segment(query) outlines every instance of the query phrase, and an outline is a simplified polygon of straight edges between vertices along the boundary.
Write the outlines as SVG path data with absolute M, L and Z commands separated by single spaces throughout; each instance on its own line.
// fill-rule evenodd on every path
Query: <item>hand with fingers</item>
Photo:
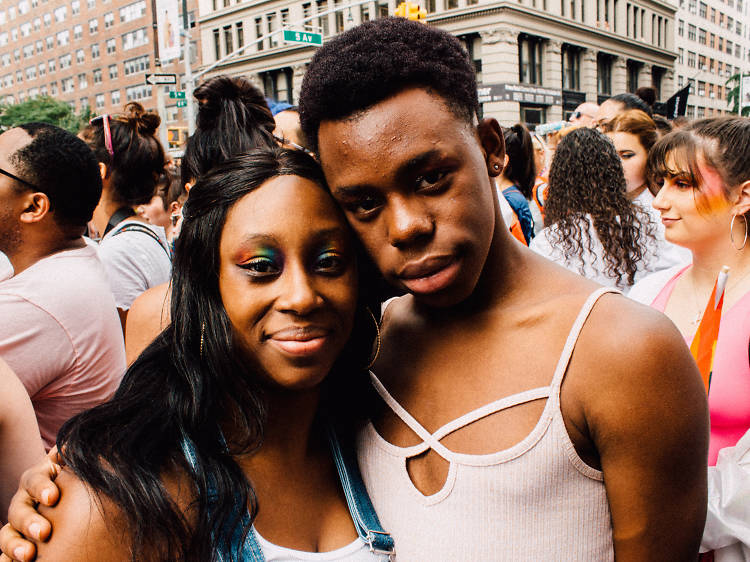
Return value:
M 34 560 L 36 556 L 36 543 L 45 541 L 51 536 L 51 523 L 38 512 L 38 505 L 53 507 L 59 500 L 59 490 L 54 481 L 62 469 L 61 465 L 62 461 L 55 446 L 43 461 L 25 471 L 21 477 L 20 486 L 11 501 L 8 514 L 8 523 L 0 531 L 0 562 L 18 561 L 23 562 Z

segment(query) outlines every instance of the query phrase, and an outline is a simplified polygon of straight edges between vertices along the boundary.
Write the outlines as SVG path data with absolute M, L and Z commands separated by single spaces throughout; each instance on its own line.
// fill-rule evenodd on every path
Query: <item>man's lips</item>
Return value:
M 266 338 L 274 345 L 282 351 L 291 355 L 301 356 L 312 355 L 319 352 L 324 346 L 328 340 L 331 330 L 318 326 L 292 326 L 274 332 Z
M 440 256 L 436 257 L 429 257 L 406 265 L 400 272 L 398 276 L 403 285 L 412 293 L 425 295 L 437 292 L 447 287 L 455 280 L 460 270 L 459 260 L 453 256 Z

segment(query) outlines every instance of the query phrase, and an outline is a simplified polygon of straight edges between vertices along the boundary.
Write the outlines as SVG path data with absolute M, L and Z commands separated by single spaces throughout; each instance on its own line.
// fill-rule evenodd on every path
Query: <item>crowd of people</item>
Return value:
M 505 127 L 479 111 L 474 67 L 457 38 L 436 28 L 400 18 L 384 18 L 349 29 L 319 49 L 308 66 L 297 107 L 268 100 L 246 77 L 217 76 L 195 89 L 199 115 L 178 166 L 168 160 L 156 137 L 159 116 L 132 102 L 119 116 L 97 116 L 77 137 L 52 125 L 31 123 L 0 133 L 0 389 L 9 404 L 0 413 L 0 560 L 215 561 L 696 560 L 700 551 L 718 561 L 750 560 L 750 519 L 744 500 L 750 492 L 750 252 L 747 243 L 750 206 L 750 119 L 730 116 L 675 124 L 654 114 L 649 90 L 580 105 L 566 128 L 542 138 L 520 123 Z M 712 305 L 723 307 L 711 374 L 702 373 L 691 350 Z M 728 282 L 716 282 L 728 266 Z

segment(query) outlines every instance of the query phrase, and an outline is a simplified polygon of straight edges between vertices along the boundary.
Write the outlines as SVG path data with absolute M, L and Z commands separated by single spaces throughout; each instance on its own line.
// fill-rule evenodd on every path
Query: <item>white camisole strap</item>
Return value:
M 554 398 L 558 398 L 560 387 L 581 331 L 594 306 L 601 296 L 607 293 L 621 294 L 619 290 L 609 287 L 602 287 L 592 292 L 581 308 L 577 317 L 572 326 L 567 338 L 562 352 L 554 373 L 552 381 L 550 385 L 551 390 L 550 395 Z
M 555 370 L 552 382 L 549 387 L 538 387 L 507 396 L 475 409 L 444 425 L 432 433 L 422 426 L 389 392 L 373 372 L 369 373 L 373 386 L 384 401 L 390 408 L 424 443 L 409 447 L 416 455 L 430 448 L 449 461 L 455 453 L 441 444 L 440 440 L 462 427 L 507 408 L 535 400 L 559 395 L 559 388 L 581 330 L 596 302 L 605 293 L 620 293 L 615 288 L 602 287 L 591 294 L 586 300 L 572 326 Z

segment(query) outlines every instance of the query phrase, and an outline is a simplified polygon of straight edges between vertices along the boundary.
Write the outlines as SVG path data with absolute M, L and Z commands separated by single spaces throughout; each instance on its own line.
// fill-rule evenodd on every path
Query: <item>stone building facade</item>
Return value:
M 460 38 L 475 62 L 483 113 L 496 117 L 504 123 L 521 121 L 532 124 L 564 119 L 583 101 L 600 101 L 611 95 L 654 84 L 662 102 L 675 91 L 674 69 L 675 51 L 674 16 L 676 7 L 663 0 L 424 0 L 428 24 L 439 26 Z M 246 74 L 272 98 L 296 104 L 303 75 L 315 47 L 283 42 L 281 29 L 320 32 L 326 38 L 360 22 L 394 13 L 398 1 L 336 0 L 275 0 L 237 3 L 233 0 L 199 0 L 199 24 L 204 65 L 217 61 L 242 46 L 242 53 L 213 68 L 209 74 Z

